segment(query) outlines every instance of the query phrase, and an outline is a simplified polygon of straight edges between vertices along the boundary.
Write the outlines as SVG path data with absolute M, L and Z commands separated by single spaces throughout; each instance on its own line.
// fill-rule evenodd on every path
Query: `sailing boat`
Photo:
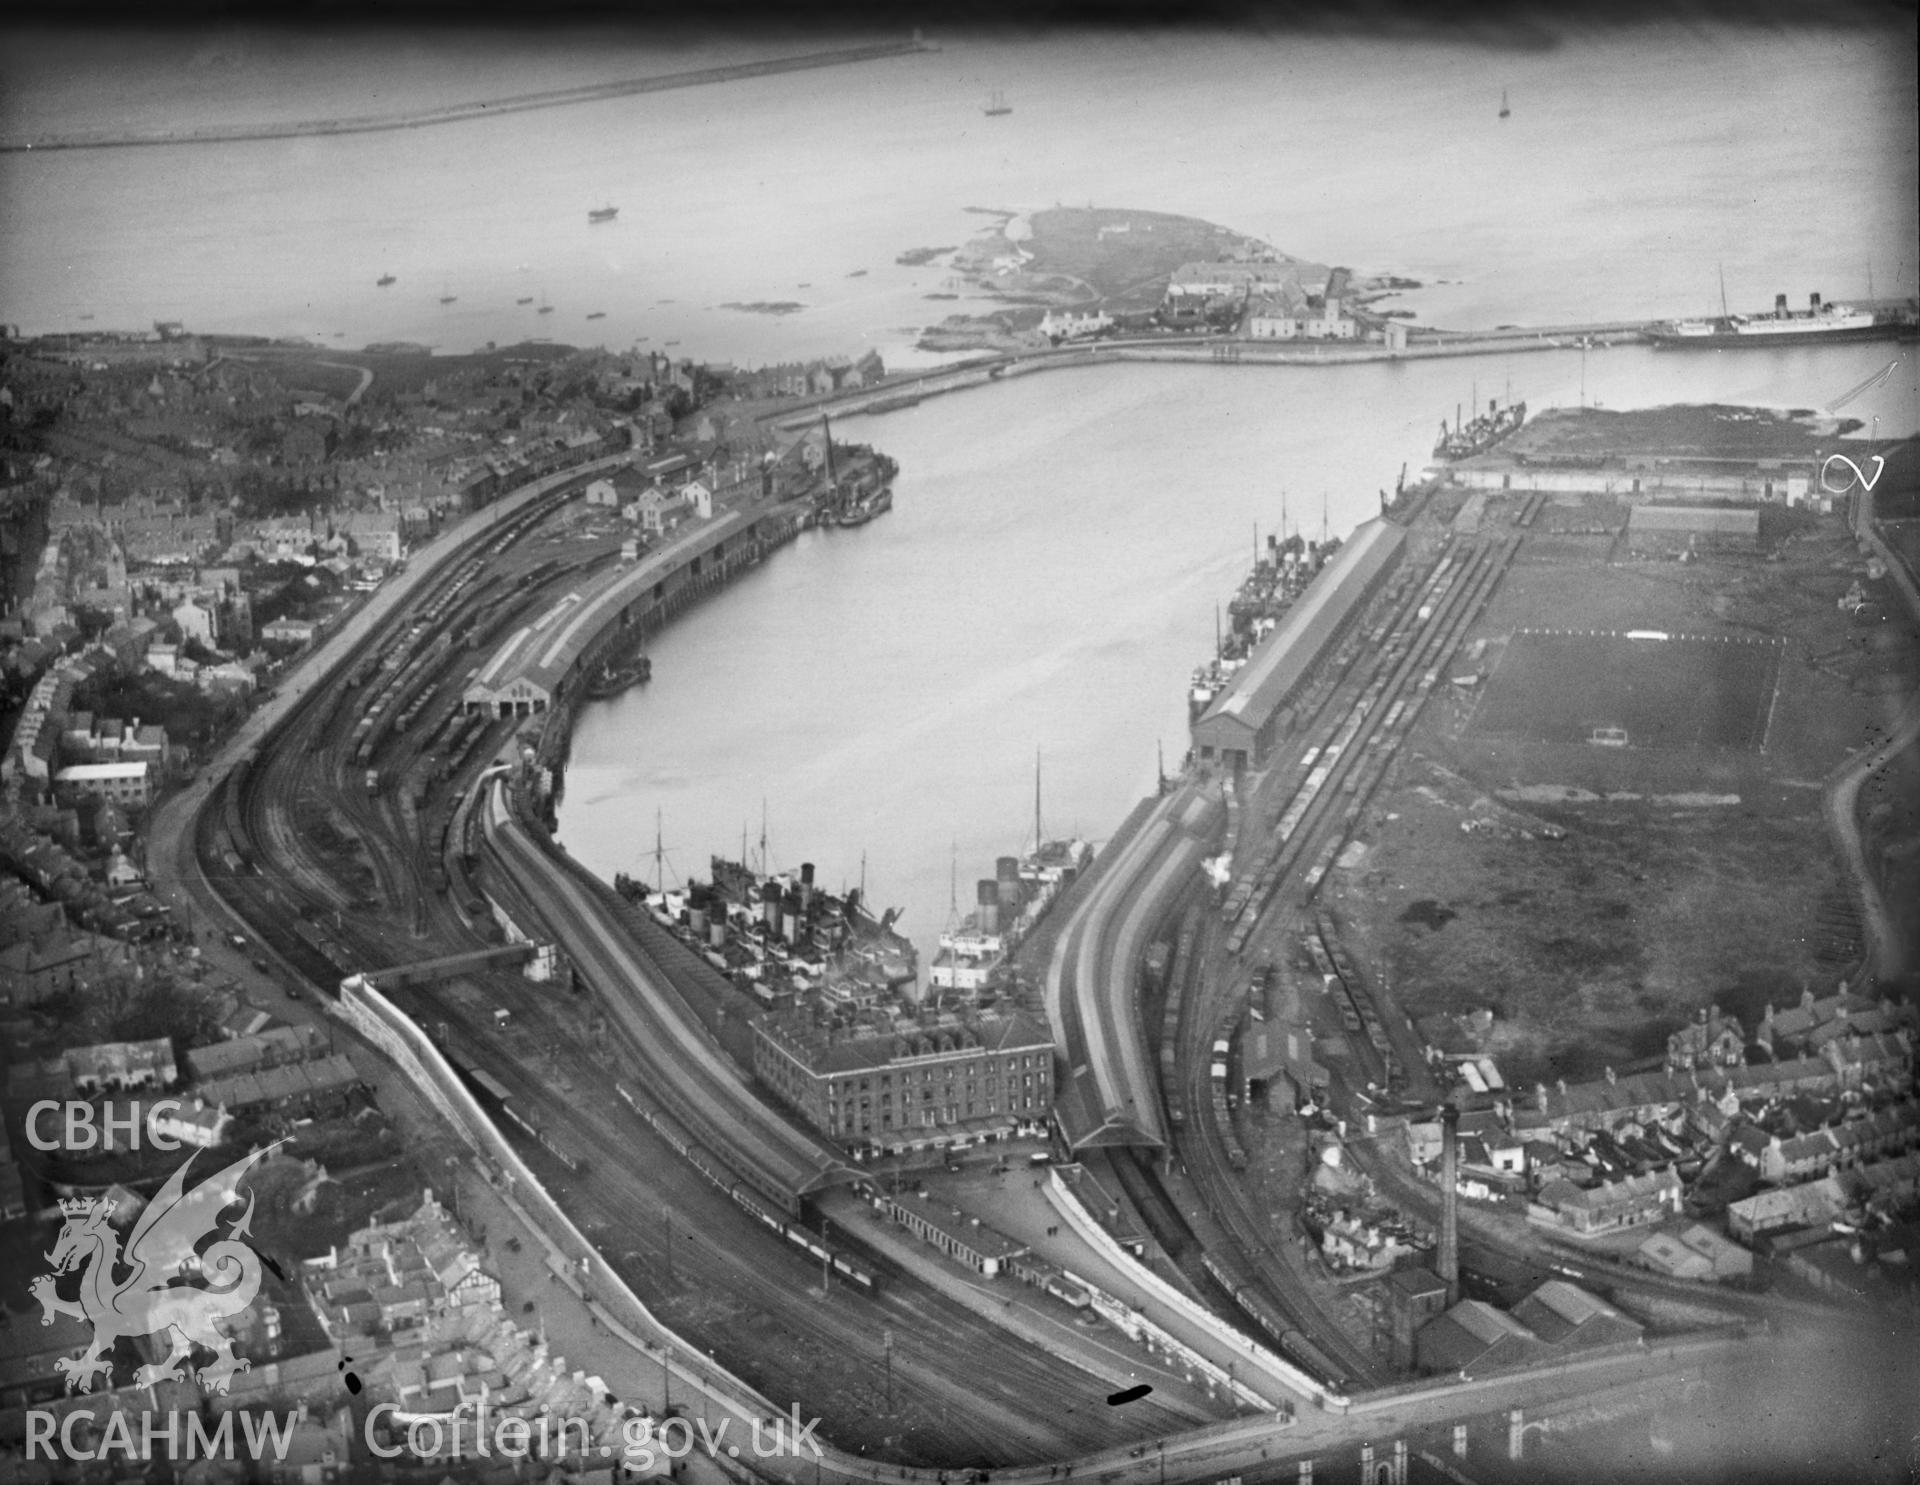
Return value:
M 1005 101 L 1004 92 L 996 90 L 991 93 L 989 101 L 984 110 L 985 115 L 990 117 L 1008 115 L 1014 110 Z
M 1507 90 L 1503 88 L 1502 97 L 1498 117 L 1502 119 L 1509 117 L 1511 112 L 1508 101 Z

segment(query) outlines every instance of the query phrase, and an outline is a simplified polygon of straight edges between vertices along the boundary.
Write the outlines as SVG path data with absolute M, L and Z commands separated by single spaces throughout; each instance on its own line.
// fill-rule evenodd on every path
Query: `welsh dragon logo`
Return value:
M 185 1194 L 183 1184 L 193 1156 L 181 1165 L 143 1211 L 121 1253 L 119 1237 L 109 1225 L 109 1203 L 91 1198 L 61 1203 L 67 1218 L 48 1260 L 54 1271 L 35 1280 L 30 1289 L 42 1307 L 44 1326 L 63 1313 L 94 1326 L 92 1344 L 77 1357 L 62 1358 L 54 1364 L 66 1375 L 68 1391 L 92 1391 L 97 1374 L 104 1385 L 112 1382 L 111 1350 L 121 1336 L 172 1335 L 173 1351 L 163 1361 L 138 1367 L 133 1385 L 146 1388 L 164 1380 L 184 1380 L 196 1344 L 215 1353 L 215 1362 L 194 1374 L 210 1392 L 227 1393 L 234 1373 L 251 1367 L 214 1322 L 247 1310 L 261 1287 L 261 1259 L 247 1242 L 253 1210 L 253 1195 L 229 1232 L 197 1255 L 209 1287 L 172 1282 L 206 1236 L 216 1232 L 226 1208 L 238 1199 L 240 1178 L 276 1146 L 251 1153 Z M 84 1266 L 78 1303 L 56 1293 L 57 1278 Z

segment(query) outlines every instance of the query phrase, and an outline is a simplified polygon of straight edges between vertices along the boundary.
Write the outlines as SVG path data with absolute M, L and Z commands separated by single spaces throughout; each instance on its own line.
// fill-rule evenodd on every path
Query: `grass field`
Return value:
M 1469 727 L 1474 736 L 1514 738 L 1537 743 L 1591 742 L 1601 730 L 1628 747 L 1759 750 L 1764 744 L 1781 654 L 1780 642 L 1739 637 L 1633 638 L 1615 631 L 1520 630 L 1513 635 Z

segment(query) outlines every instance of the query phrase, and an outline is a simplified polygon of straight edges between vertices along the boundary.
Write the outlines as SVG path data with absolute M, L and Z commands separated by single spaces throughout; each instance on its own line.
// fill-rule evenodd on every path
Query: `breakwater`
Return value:
M 0 153 L 213 144 L 407 130 L 609 99 L 908 55 L 932 49 L 917 38 L 674 73 L 516 95 L 413 112 L 288 122 L 209 126 L 120 134 L 45 134 L 27 138 L 0 139 Z
M 1046 371 L 1125 362 L 1266 366 L 1336 366 L 1640 344 L 1654 322 L 1611 322 L 1604 325 L 1553 326 L 1488 332 L 1445 332 L 1443 336 L 1394 349 L 1380 343 L 1353 344 L 1226 340 L 1167 341 L 1163 340 L 1106 341 L 1097 344 L 988 355 L 933 370 L 892 376 L 880 385 L 851 393 L 797 400 L 769 417 L 774 427 L 789 430 L 816 421 L 821 414 L 881 413 L 912 406 L 928 397 Z

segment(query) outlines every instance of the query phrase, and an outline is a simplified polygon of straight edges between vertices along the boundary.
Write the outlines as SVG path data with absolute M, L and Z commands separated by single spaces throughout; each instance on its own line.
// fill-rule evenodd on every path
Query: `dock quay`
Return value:
M 1421 707 L 1452 682 L 1449 665 L 1548 497 L 1516 491 L 1508 500 L 1460 481 L 1466 502 L 1413 529 L 1417 490 L 1342 546 L 1265 635 L 1277 652 L 1249 663 L 1237 720 L 1244 742 L 1190 762 L 1184 779 L 1142 804 L 1097 865 L 1065 892 L 1022 954 L 1052 950 L 1049 988 L 1073 1086 L 1062 1098 L 1062 1129 L 1105 1170 L 1149 1172 L 1162 1207 L 1210 1216 L 1182 1272 L 1211 1257 L 1200 1292 L 1230 1295 L 1239 1328 L 1300 1373 L 1299 1390 L 1318 1407 L 1166 1437 L 1179 1479 L 1259 1466 L 1269 1449 L 1307 1454 L 1350 1448 L 1339 1413 L 1366 1408 L 1387 1438 L 1404 1414 L 1464 1419 L 1493 1396 L 1533 1409 L 1617 1370 L 1648 1365 L 1643 1352 L 1580 1358 L 1519 1377 L 1438 1378 L 1368 1396 L 1374 1374 L 1303 1280 L 1301 1245 L 1226 1174 L 1234 1150 L 1259 1152 L 1244 1110 L 1208 1101 L 1208 1041 L 1241 1038 L 1247 974 L 1296 912 L 1307 919 L 1379 1037 L 1353 1043 L 1353 1073 L 1405 1089 L 1410 1056 L 1386 982 L 1348 972 L 1332 905 L 1315 911 L 1315 895 L 1354 841 Z M 465 818 L 483 887 L 501 914 L 564 947 L 591 1011 L 595 1052 L 636 1065 L 649 1110 L 627 1106 L 656 1130 L 700 1131 L 701 1171 L 751 1212 L 756 1202 L 787 1218 L 859 1179 L 837 1148 L 770 1109 L 731 1051 L 731 1008 L 702 1001 L 708 970 L 690 945 L 659 929 L 558 849 L 536 823 L 537 769 L 481 781 Z M 441 688 L 379 763 L 407 754 L 441 712 L 518 761 L 522 739 L 540 728 L 539 763 L 555 759 L 597 659 L 716 589 L 799 529 L 794 501 L 732 513 L 666 543 L 643 561 L 546 576 L 523 612 L 473 644 L 483 668 L 467 683 L 442 667 Z M 1167 1108 L 1173 1092 L 1153 1077 L 1159 1045 L 1139 1017 L 1140 968 L 1154 947 L 1178 936 L 1177 981 L 1195 966 L 1177 1067 L 1189 1076 L 1186 1127 Z M 574 1110 L 530 1073 L 522 1098 L 540 1101 L 541 1145 L 617 1166 L 619 1132 L 583 1145 L 596 1113 Z M 566 1251 L 587 1272 L 602 1319 L 633 1298 L 583 1237 Z M 303 748 L 296 738 L 255 773 L 287 773 L 353 724 L 349 699 Z M 1163 1464 L 1153 1450 L 1082 1458 L 1080 1468 L 1147 1485 Z M 1209 901 L 1200 863 L 1218 849 L 1229 798 L 1237 827 L 1230 889 Z M 398 810 L 390 784 L 380 801 L 357 800 L 351 818 L 376 846 Z M 428 984 L 406 994 L 395 1032 L 417 1032 L 436 992 Z M 341 951 L 380 959 L 379 929 L 348 922 Z M 447 907 L 395 872 L 379 892 L 396 903 L 414 894 L 444 921 Z M 724 1376 L 706 1396 L 750 1413 L 762 1400 Z M 824 1478 L 857 1479 L 870 1466 L 834 1450 Z M 980 883 L 980 907 L 1004 911 L 1003 875 Z M 392 967 L 423 975 L 444 961 L 418 952 Z M 1040 1482 L 1045 1465 L 997 1470 L 1007 1482 Z M 555 1233 L 571 1220 L 556 1200 L 539 1217 Z M 460 1056 L 490 1032 L 462 1027 Z M 932 1483 L 929 1473 L 900 1468 L 897 1478 Z M 234 872 L 235 895 L 260 889 Z M 532 996 L 515 1013 L 535 1020 Z M 546 694 L 510 689 L 530 680 Z
M 633 566 L 619 566 L 562 595 L 539 616 L 515 631 L 494 653 L 462 693 L 467 712 L 502 716 L 543 714 L 579 686 L 581 675 L 624 629 L 650 635 L 671 616 L 796 535 L 806 509 L 802 501 L 755 513 L 728 511 L 674 539 Z
M 1217 336 L 1118 340 L 981 356 L 935 370 L 891 375 L 879 385 L 853 392 L 793 400 L 767 418 L 773 428 L 787 432 L 814 424 L 821 415 L 879 414 L 911 407 L 929 397 L 1041 372 L 1120 362 L 1153 362 L 1228 365 L 1324 366 L 1603 347 L 1643 343 L 1656 321 L 1625 321 L 1464 332 L 1425 330 L 1401 348 L 1379 343 L 1327 343 L 1303 347 L 1282 342 Z

